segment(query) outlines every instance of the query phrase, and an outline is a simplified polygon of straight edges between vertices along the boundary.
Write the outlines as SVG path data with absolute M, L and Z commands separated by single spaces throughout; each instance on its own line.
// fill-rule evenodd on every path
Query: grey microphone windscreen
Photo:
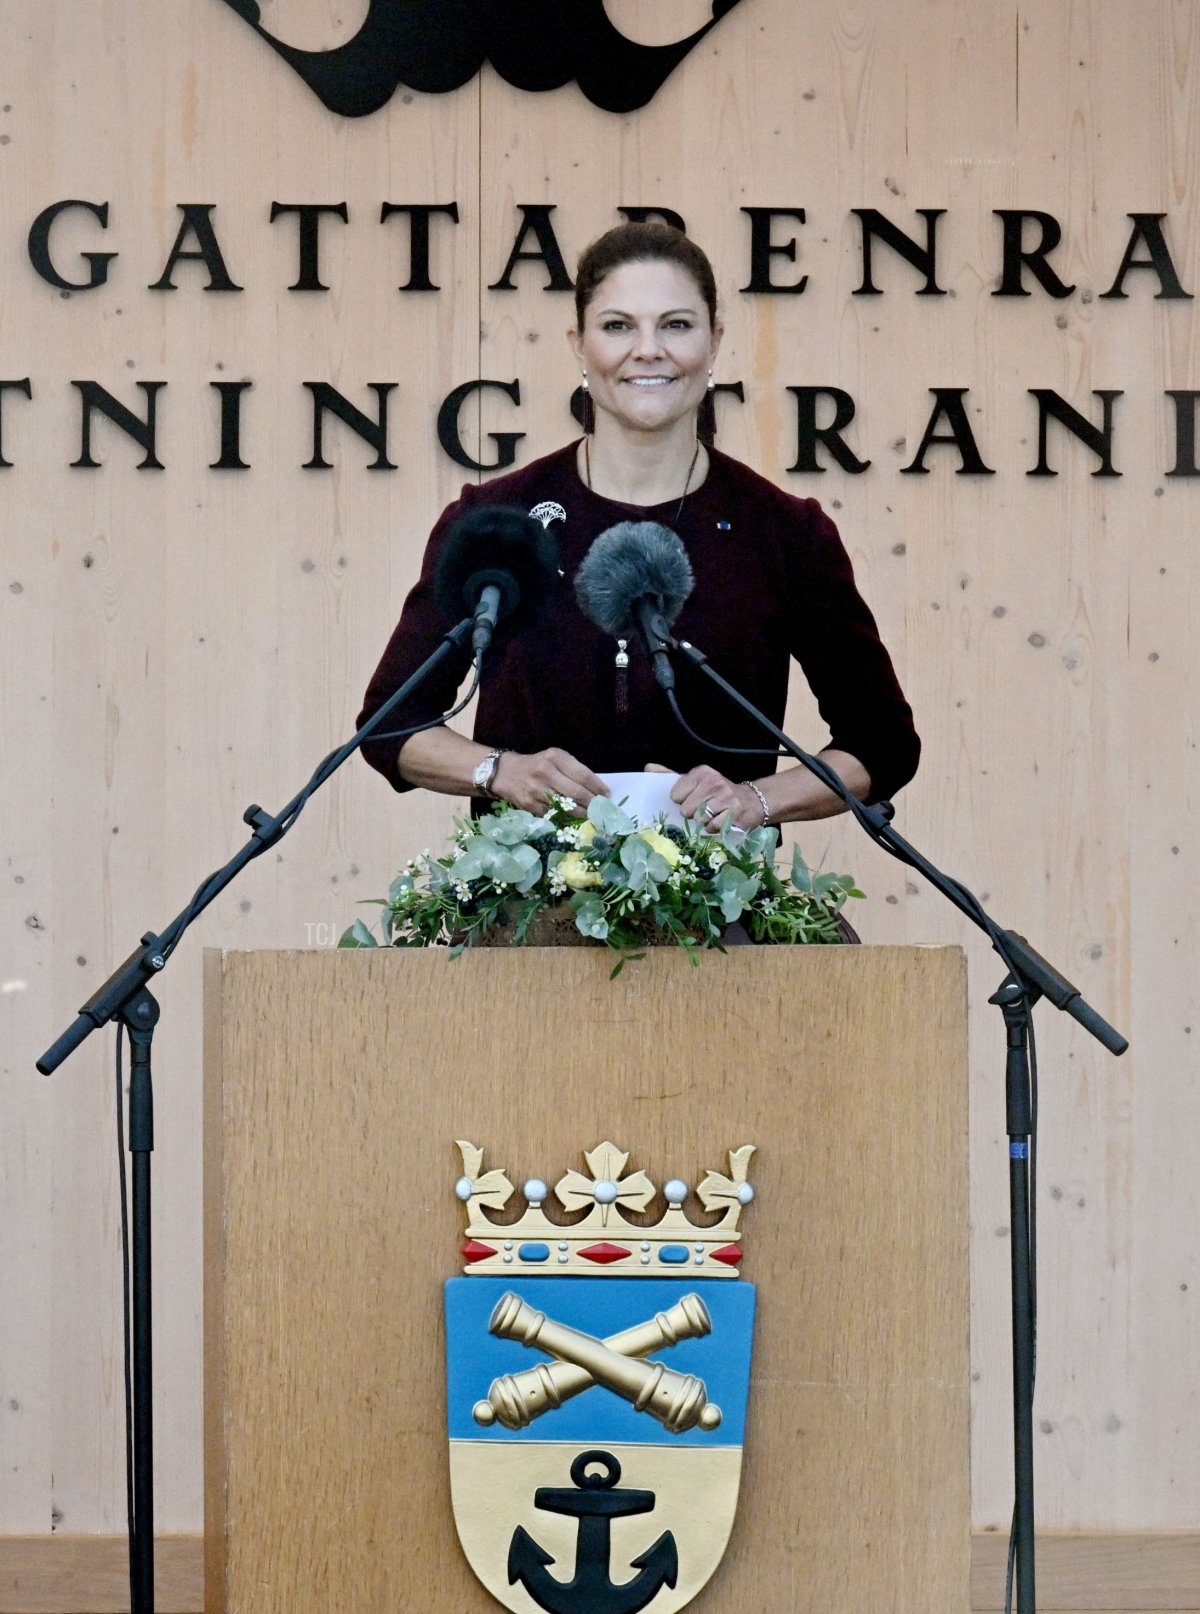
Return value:
M 676 533 L 656 522 L 622 522 L 600 534 L 591 545 L 575 576 L 576 597 L 583 613 L 600 628 L 615 637 L 631 637 L 635 626 L 633 608 L 636 601 L 649 598 L 670 625 L 694 588 L 694 576 L 684 545 Z

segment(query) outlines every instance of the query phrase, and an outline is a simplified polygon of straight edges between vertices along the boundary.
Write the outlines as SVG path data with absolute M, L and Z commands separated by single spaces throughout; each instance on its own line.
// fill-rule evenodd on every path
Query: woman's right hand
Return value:
M 546 810 L 551 794 L 571 799 L 584 811 L 594 795 L 608 796 L 611 792 L 601 779 L 577 759 L 561 748 L 552 747 L 532 754 L 509 751 L 502 752 L 491 782 L 492 794 L 519 808 L 540 814 Z

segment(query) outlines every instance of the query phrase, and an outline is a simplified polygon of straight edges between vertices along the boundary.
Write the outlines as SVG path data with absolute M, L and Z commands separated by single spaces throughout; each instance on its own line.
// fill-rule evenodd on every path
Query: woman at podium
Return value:
M 463 516 L 486 505 L 537 511 L 558 543 L 559 587 L 537 628 L 497 639 L 485 664 L 471 739 L 442 724 L 406 739 L 365 742 L 363 755 L 399 792 L 416 786 L 457 795 L 497 798 L 538 813 L 554 792 L 586 806 L 607 773 L 663 766 L 681 775 L 671 794 L 689 818 L 701 810 L 744 827 L 823 817 L 843 810 L 837 798 L 802 766 L 777 770 L 773 754 L 731 759 L 718 748 L 770 745 L 729 698 L 686 663 L 676 667 L 678 704 L 701 746 L 674 719 L 639 638 L 615 639 L 582 614 L 572 582 L 596 537 L 623 521 L 659 522 L 682 539 L 695 581 L 673 630 L 703 650 L 715 668 L 778 725 L 783 725 L 790 662 L 799 662 L 830 735 L 822 757 L 857 797 L 887 799 L 914 775 L 920 749 L 913 718 L 835 526 L 814 500 L 793 497 L 713 445 L 712 374 L 723 335 L 713 271 L 705 254 L 688 237 L 661 223 L 630 223 L 612 229 L 587 248 L 579 262 L 570 345 L 580 367 L 584 406 L 584 437 L 514 472 L 465 489 L 432 530 L 420 575 L 367 691 L 360 726 L 435 648 L 452 623 L 437 603 L 436 579 L 446 540 Z M 396 721 L 396 727 L 434 718 L 452 705 L 471 658 L 445 661 Z

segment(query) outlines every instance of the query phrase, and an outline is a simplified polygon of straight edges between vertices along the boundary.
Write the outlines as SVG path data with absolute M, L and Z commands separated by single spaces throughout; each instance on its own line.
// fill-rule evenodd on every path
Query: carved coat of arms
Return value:
M 516 1222 L 498 1223 L 487 1212 L 503 1212 L 515 1189 L 501 1169 L 484 1170 L 482 1149 L 460 1141 L 464 1172 L 455 1187 L 468 1217 L 463 1247 L 466 1275 L 448 1280 L 445 1291 L 451 1488 L 456 1525 L 467 1559 L 487 1589 L 515 1614 L 669 1614 L 684 1607 L 710 1579 L 726 1548 L 738 1500 L 756 1292 L 738 1273 L 742 1257 L 739 1221 L 754 1192 L 746 1177 L 753 1145 L 730 1152 L 727 1173 L 709 1170 L 695 1190 L 705 1222 L 688 1219 L 688 1184 L 673 1179 L 662 1186 L 667 1210 L 653 1227 L 631 1221 L 655 1199 L 656 1187 L 642 1171 L 627 1172 L 629 1155 L 607 1141 L 585 1154 L 588 1174 L 569 1169 L 553 1189 L 570 1225 L 552 1222 L 543 1210 L 550 1191 L 541 1180 L 524 1183 L 525 1212 Z

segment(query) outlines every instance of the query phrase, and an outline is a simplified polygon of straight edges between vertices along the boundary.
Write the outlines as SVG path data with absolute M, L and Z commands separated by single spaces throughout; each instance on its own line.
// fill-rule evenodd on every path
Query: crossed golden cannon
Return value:
M 644 1360 L 656 1350 L 711 1333 L 711 1317 L 699 1294 L 687 1294 L 668 1310 L 603 1340 L 549 1318 L 509 1291 L 498 1300 L 488 1323 L 491 1334 L 545 1351 L 557 1360 L 493 1380 L 486 1397 L 471 1409 L 476 1422 L 486 1427 L 498 1419 L 508 1429 L 518 1430 L 597 1383 L 631 1403 L 637 1411 L 647 1412 L 673 1434 L 696 1428 L 715 1430 L 722 1418 L 720 1408 L 708 1401 L 705 1384 L 697 1377 L 676 1372 L 658 1362 Z

